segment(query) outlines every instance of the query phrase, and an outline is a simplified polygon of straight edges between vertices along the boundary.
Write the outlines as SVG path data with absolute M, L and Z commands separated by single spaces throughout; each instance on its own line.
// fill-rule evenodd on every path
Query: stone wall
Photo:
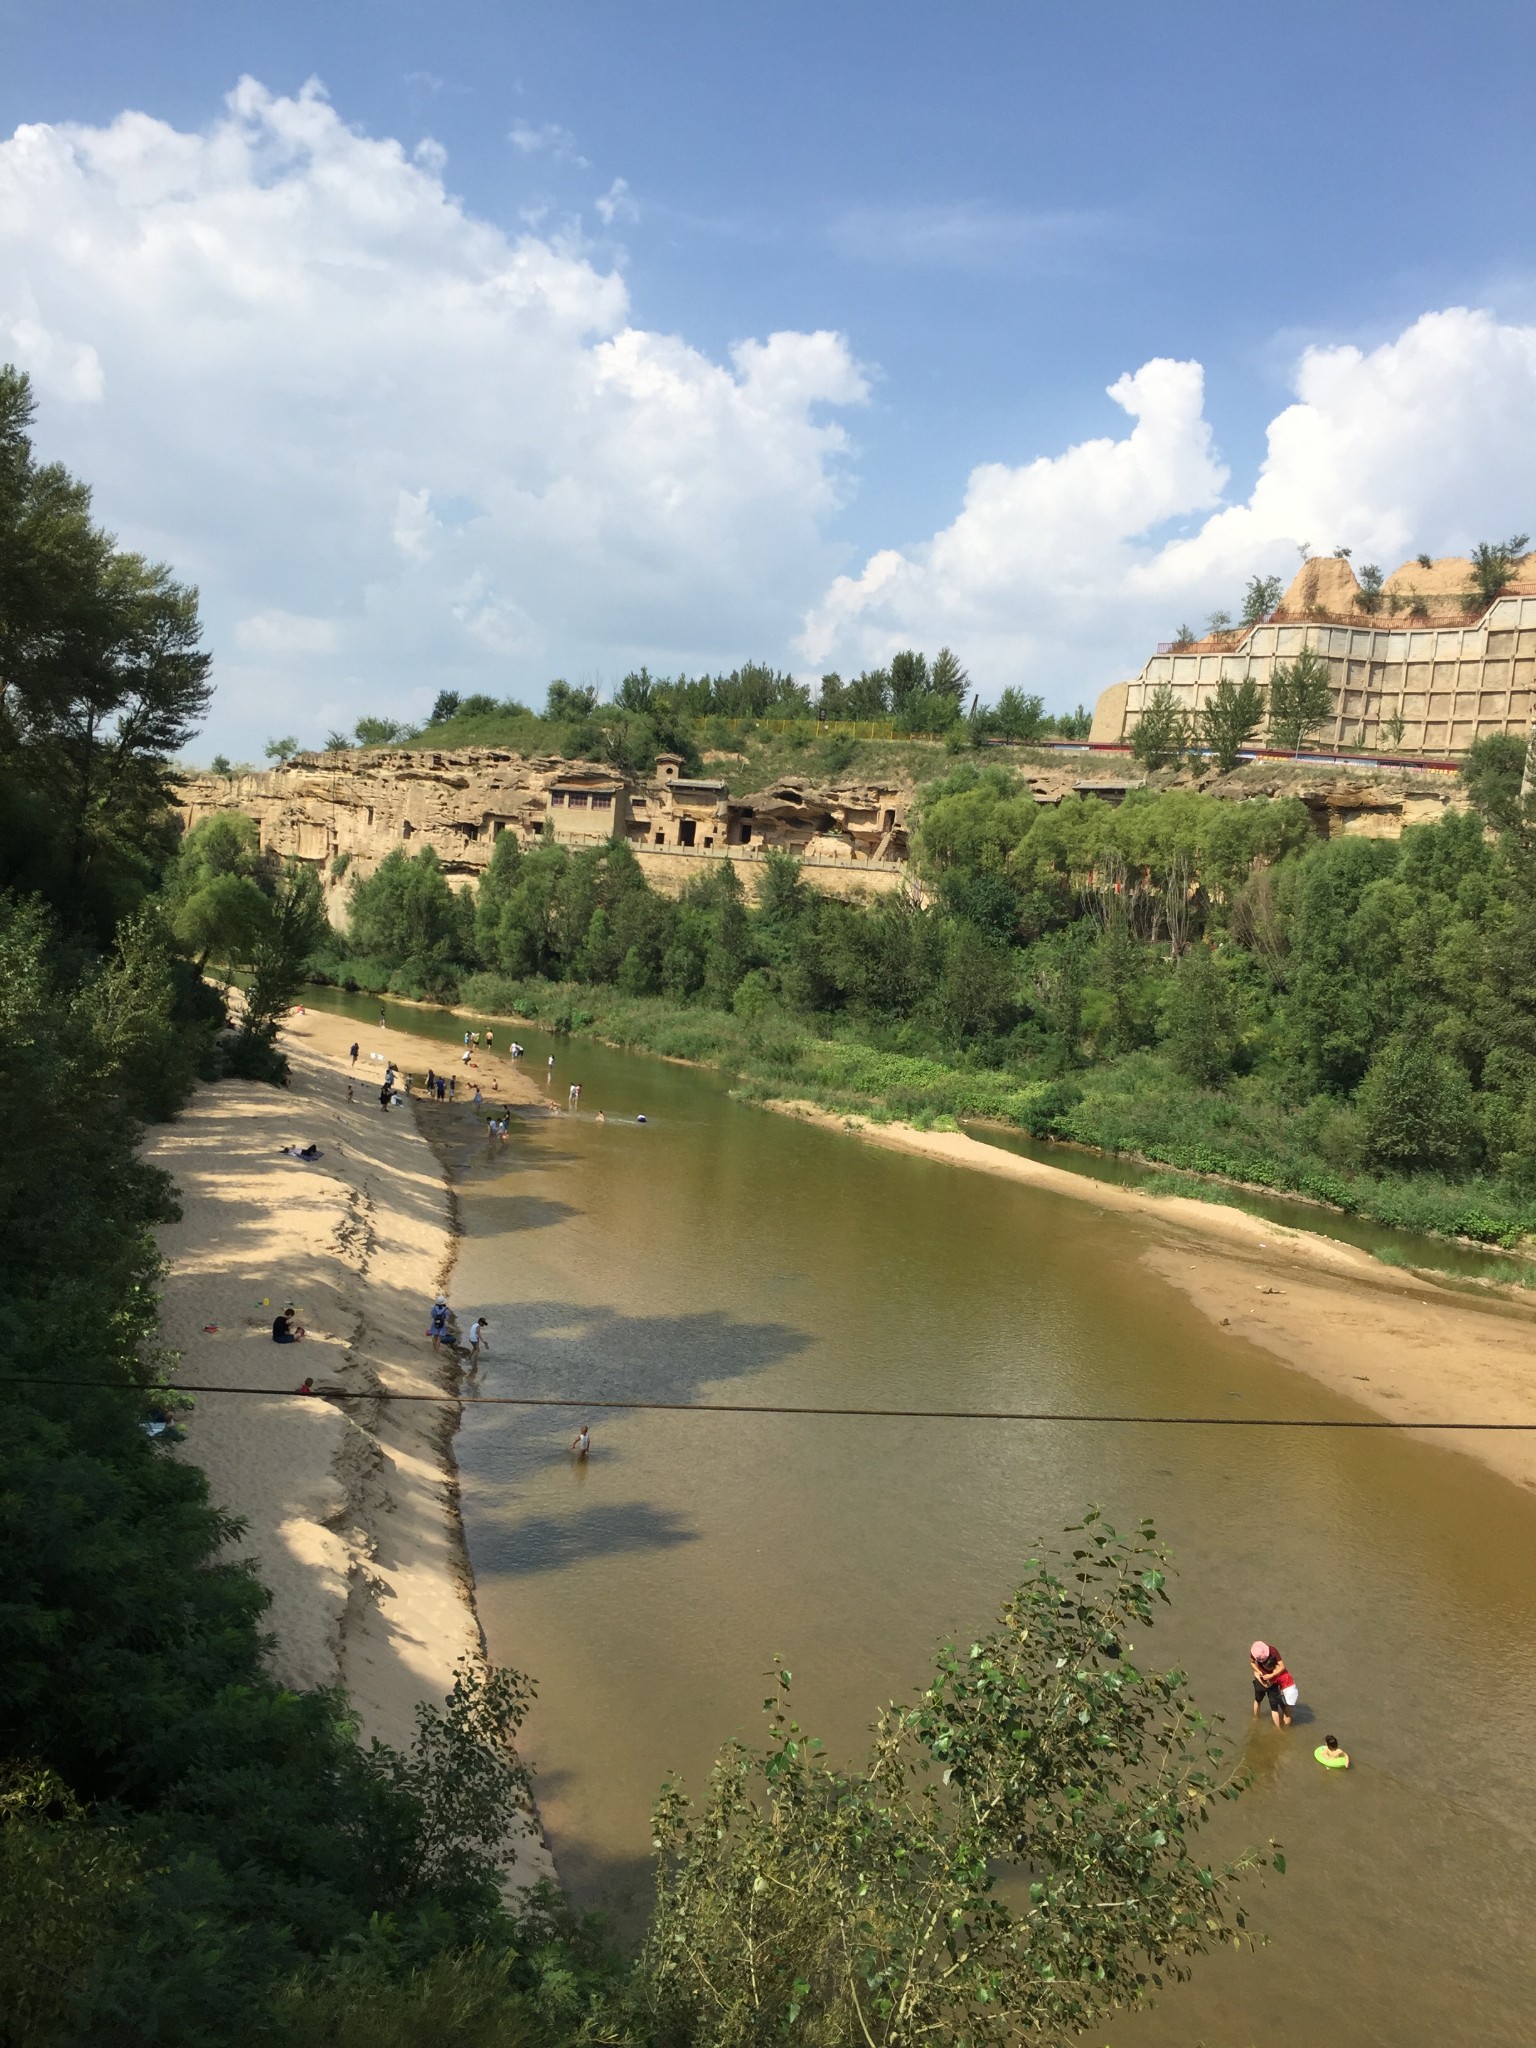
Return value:
M 1273 669 L 1310 647 L 1327 659 L 1333 684 L 1333 715 L 1308 744 L 1454 757 L 1488 733 L 1528 734 L 1536 704 L 1536 567 L 1527 559 L 1510 590 L 1476 618 L 1468 618 L 1465 595 L 1471 565 L 1451 558 L 1421 570 L 1409 564 L 1386 579 L 1384 604 L 1399 606 L 1399 617 L 1360 612 L 1358 583 L 1347 561 L 1327 558 L 1306 564 L 1271 618 L 1244 630 L 1211 635 L 1184 648 L 1161 648 L 1132 680 L 1109 686 L 1097 700 L 1091 738 L 1094 744 L 1121 744 L 1130 736 L 1152 691 L 1165 684 L 1191 713 L 1208 700 L 1223 677 L 1267 684 Z M 1404 720 L 1401 740 L 1382 732 L 1396 715 Z M 1401 614 L 1414 604 L 1428 617 Z

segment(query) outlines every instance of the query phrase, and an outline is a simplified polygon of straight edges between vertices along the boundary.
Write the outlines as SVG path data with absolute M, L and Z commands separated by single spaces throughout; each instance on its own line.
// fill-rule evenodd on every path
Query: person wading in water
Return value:
M 1289 1727 L 1292 1723 L 1291 1700 L 1287 1698 L 1287 1689 L 1294 1697 L 1295 1683 L 1277 1647 L 1257 1640 L 1250 1647 L 1250 1657 L 1254 1696 L 1253 1714 L 1256 1718 L 1267 1701 L 1275 1727 Z

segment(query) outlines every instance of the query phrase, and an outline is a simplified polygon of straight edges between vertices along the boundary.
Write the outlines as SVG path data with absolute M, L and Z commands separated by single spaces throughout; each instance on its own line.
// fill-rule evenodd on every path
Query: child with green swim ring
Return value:
M 1350 1758 L 1347 1752 L 1340 1747 L 1336 1737 L 1330 1734 L 1325 1738 L 1325 1742 L 1314 1750 L 1315 1759 L 1327 1769 L 1346 1769 L 1350 1767 Z

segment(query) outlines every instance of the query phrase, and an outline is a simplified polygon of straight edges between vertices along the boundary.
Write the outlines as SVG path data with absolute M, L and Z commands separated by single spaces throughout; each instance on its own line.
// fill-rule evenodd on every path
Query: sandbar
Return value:
M 767 1107 L 876 1144 L 1019 1182 L 1113 1213 L 1135 1217 L 1148 1228 L 1140 1261 L 1187 1295 L 1213 1322 L 1381 1417 L 1410 1425 L 1435 1419 L 1523 1425 L 1529 1430 L 1454 1432 L 1415 1427 L 1414 1434 L 1470 1457 L 1522 1487 L 1536 1488 L 1536 1311 L 1502 1293 L 1478 1299 L 1380 1262 L 1357 1248 L 1317 1234 L 1288 1228 L 1229 1206 L 1099 1182 L 961 1134 L 827 1111 L 809 1102 L 780 1100 Z

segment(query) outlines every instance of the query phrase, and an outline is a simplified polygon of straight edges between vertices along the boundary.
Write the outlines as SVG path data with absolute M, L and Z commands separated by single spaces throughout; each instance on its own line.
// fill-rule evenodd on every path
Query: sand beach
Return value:
M 216 1503 L 245 1524 L 238 1544 L 270 1591 L 271 1668 L 294 1687 L 343 1685 L 358 1713 L 363 1736 L 408 1743 L 418 1702 L 443 1698 L 459 1660 L 484 1654 L 459 1515 L 454 1454 L 457 1369 L 424 1335 L 435 1289 L 450 1284 L 455 1244 L 452 1192 L 413 1106 L 380 1110 L 381 1051 L 418 1072 L 443 1060 L 443 1045 L 308 1012 L 290 1017 L 282 1037 L 293 1068 L 290 1089 L 236 1082 L 200 1086 L 185 1112 L 147 1137 L 145 1155 L 170 1173 L 180 1190 L 183 1218 L 160 1233 L 169 1269 L 162 1300 L 162 1341 L 182 1355 L 176 1378 L 194 1384 L 271 1388 L 271 1395 L 198 1395 L 182 1451 L 206 1470 Z M 518 1851 L 518 1883 L 553 1873 L 534 1819 Z M 291 1301 L 309 1334 L 301 1344 L 272 1343 L 272 1317 Z M 528 1094 L 506 1059 L 473 1068 L 482 1085 L 494 1071 L 502 1095 Z M 344 1401 L 290 1398 L 305 1376 Z M 324 1156 L 313 1165 L 297 1162 L 281 1148 L 314 1142 Z M 389 1391 L 437 1397 L 397 1404 L 374 1398 Z M 354 1035 L 362 1046 L 355 1078 L 347 1054 Z

